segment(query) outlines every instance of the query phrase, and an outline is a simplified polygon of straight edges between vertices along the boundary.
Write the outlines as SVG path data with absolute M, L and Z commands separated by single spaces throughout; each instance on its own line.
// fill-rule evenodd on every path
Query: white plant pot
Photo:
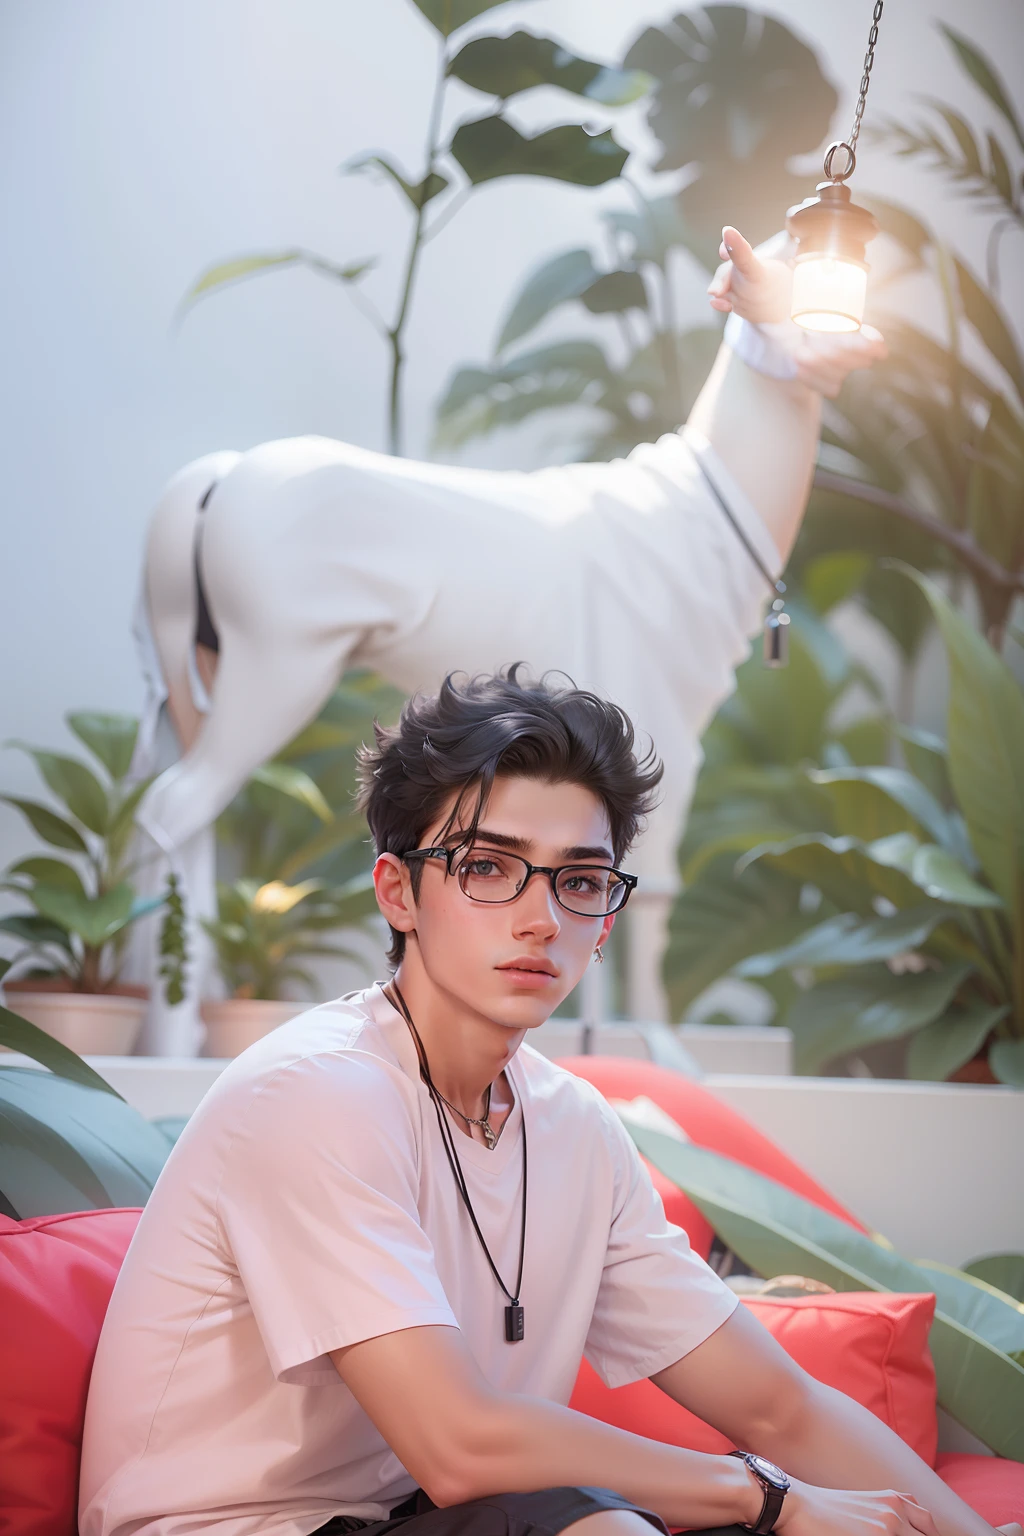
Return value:
M 5 992 L 6 1006 L 80 1055 L 128 1056 L 133 1052 L 147 1008 L 146 998 L 108 993 L 97 994 L 50 990 L 36 992 L 9 987 Z
M 209 999 L 201 1001 L 200 1014 L 206 1029 L 206 1037 L 201 1054 L 206 1057 L 223 1059 L 236 1056 L 277 1027 L 295 1017 L 310 1005 L 301 1002 L 254 999 L 231 998 L 224 1000 Z

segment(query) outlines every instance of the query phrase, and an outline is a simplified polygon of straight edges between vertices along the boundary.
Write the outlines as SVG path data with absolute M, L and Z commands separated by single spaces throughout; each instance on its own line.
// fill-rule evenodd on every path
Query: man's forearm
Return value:
M 551 1486 L 603 1486 L 661 1515 L 667 1524 L 697 1529 L 757 1520 L 763 1496 L 742 1462 L 731 1458 L 682 1450 L 607 1425 L 588 1416 L 538 1399 L 509 1396 L 495 1399 L 488 1411 L 480 1415 L 469 1445 L 463 1445 L 457 1482 L 445 1502 L 459 1502 L 501 1491 L 529 1491 Z
M 864 1407 L 832 1388 L 816 1383 L 797 1422 L 776 1433 L 762 1432 L 759 1445 L 749 1447 L 777 1462 L 789 1475 L 822 1487 L 849 1489 L 893 1489 L 912 1496 L 932 1514 L 941 1536 L 991 1536 L 991 1528 L 946 1486 L 940 1478 L 891 1430 Z
M 760 514 L 785 561 L 796 538 L 809 494 L 820 427 L 821 399 L 817 393 L 801 383 L 781 381 L 753 371 L 723 343 L 708 378 L 693 407 L 687 423 L 703 435 Z

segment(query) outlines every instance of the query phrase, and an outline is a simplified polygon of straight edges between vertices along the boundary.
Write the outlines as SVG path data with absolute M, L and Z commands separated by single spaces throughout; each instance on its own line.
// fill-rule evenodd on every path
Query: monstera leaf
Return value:
M 780 227 L 782 210 L 810 190 L 811 178 L 796 178 L 785 168 L 789 157 L 816 149 L 826 135 L 837 103 L 836 91 L 824 76 L 815 53 L 779 21 L 736 5 L 710 5 L 677 15 L 662 28 L 650 28 L 639 37 L 625 56 L 625 67 L 646 70 L 658 82 L 649 116 L 651 129 L 664 148 L 658 170 L 670 170 L 699 163 L 702 173 L 684 190 L 679 201 L 688 226 L 716 242 L 724 218 L 742 214 L 747 235 L 760 240 Z

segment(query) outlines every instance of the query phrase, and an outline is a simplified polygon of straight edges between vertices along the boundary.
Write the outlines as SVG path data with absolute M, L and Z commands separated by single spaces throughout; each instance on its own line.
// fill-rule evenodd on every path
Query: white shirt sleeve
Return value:
M 458 1326 L 435 1268 L 433 1248 L 420 1224 L 417 1205 L 418 1165 L 413 1107 L 397 1076 L 377 1059 L 351 1052 L 305 1058 L 279 1071 L 256 1089 L 229 1147 L 218 1204 L 220 1222 L 276 1378 L 304 1384 L 337 1379 L 333 1364 L 322 1358 L 329 1351 L 401 1329 L 432 1324 Z
M 686 1233 L 666 1220 L 663 1206 L 632 1141 L 611 1108 L 603 1109 L 605 1126 L 616 1161 L 616 1206 L 610 1230 L 604 1268 L 584 1355 L 609 1387 L 623 1386 L 657 1373 L 690 1352 L 719 1328 L 734 1311 L 738 1298 L 692 1250 Z

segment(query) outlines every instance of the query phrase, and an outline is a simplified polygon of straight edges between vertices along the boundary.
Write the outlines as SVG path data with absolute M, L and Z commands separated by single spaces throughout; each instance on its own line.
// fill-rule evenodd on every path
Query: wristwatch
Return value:
M 777 1466 L 765 1458 L 754 1454 L 735 1450 L 729 1454 L 743 1461 L 757 1480 L 764 1492 L 764 1502 L 758 1519 L 752 1524 L 742 1524 L 742 1528 L 758 1536 L 767 1536 L 773 1530 L 781 1512 L 786 1494 L 791 1486 L 790 1478 Z

